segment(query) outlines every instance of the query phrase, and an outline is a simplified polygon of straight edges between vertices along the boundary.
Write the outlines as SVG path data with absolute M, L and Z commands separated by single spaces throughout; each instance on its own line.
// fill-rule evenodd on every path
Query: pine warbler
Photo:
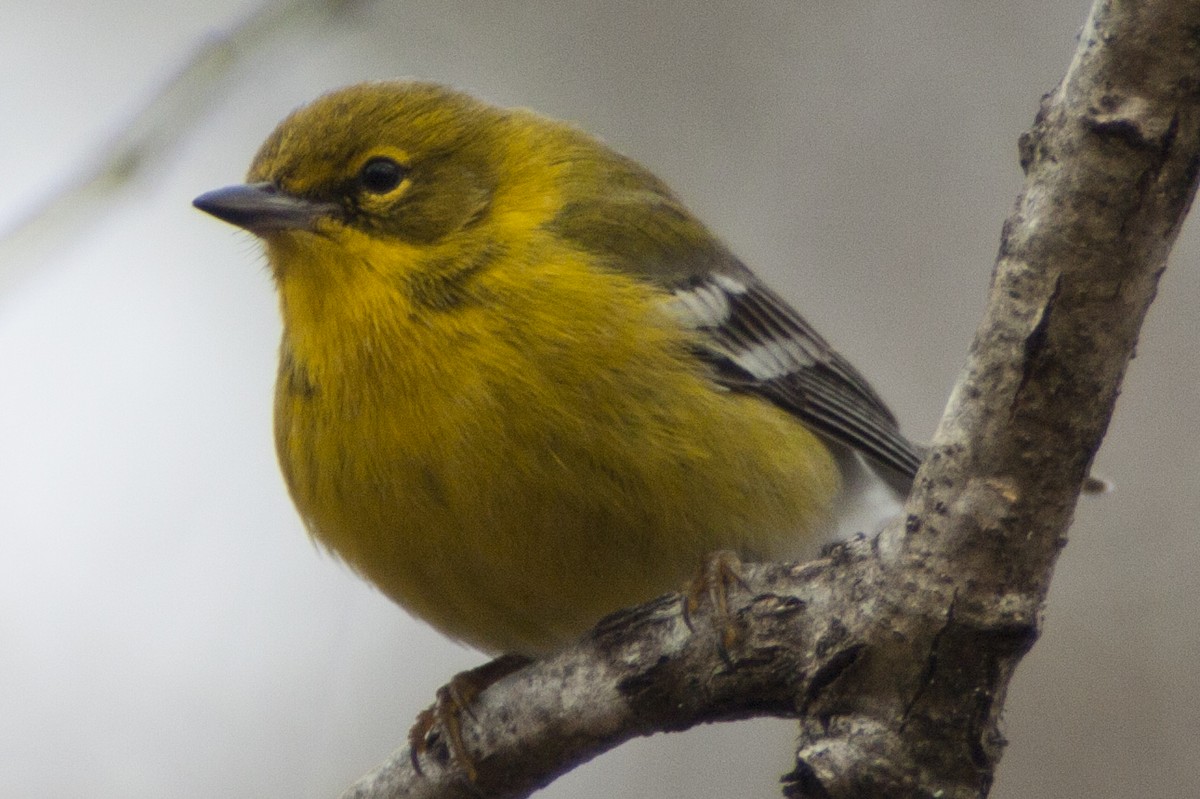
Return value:
M 746 558 L 780 559 L 811 551 L 858 502 L 874 474 L 899 491 L 909 486 L 920 457 L 866 381 L 783 300 L 759 281 L 651 172 L 570 125 L 523 110 L 496 107 L 428 82 L 386 82 L 343 88 L 293 113 L 267 139 L 249 169 L 248 182 L 199 196 L 196 207 L 262 237 L 280 298 L 284 326 L 275 402 L 276 447 L 290 493 L 311 534 L 394 600 L 448 635 L 487 651 L 538 654 L 566 643 L 607 613 L 682 586 L 706 554 L 729 549 Z

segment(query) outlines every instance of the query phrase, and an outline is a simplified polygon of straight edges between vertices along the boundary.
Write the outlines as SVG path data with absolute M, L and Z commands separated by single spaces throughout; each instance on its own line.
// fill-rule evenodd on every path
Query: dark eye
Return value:
M 406 173 L 406 169 L 394 160 L 384 157 L 374 157 L 367 161 L 360 170 L 358 177 L 358 181 L 361 187 L 368 192 L 376 194 L 385 194 L 396 188 L 402 181 Z

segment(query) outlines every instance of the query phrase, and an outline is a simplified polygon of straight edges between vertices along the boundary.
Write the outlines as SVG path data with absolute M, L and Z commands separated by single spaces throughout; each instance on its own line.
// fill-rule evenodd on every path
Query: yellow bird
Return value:
M 872 388 L 787 303 L 758 280 L 652 173 L 571 125 L 523 110 L 498 108 L 443 86 L 417 82 L 381 82 L 342 88 L 291 114 L 267 139 L 249 169 L 248 182 L 197 197 L 196 207 L 262 237 L 279 295 L 284 326 L 274 409 L 277 453 L 293 499 L 311 534 L 396 602 L 452 637 L 488 651 L 537 655 L 569 642 L 605 614 L 682 586 L 711 551 L 730 550 L 747 559 L 781 559 L 809 553 L 877 486 L 906 491 L 920 459 Z

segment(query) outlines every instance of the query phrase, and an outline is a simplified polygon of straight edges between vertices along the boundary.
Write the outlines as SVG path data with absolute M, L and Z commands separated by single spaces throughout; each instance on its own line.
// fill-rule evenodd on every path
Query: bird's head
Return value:
M 431 245 L 482 220 L 494 197 L 504 159 L 500 151 L 512 114 L 435 84 L 408 82 L 362 84 L 332 93 L 294 112 L 277 127 L 260 149 L 249 170 L 246 183 L 212 191 L 197 198 L 195 206 L 271 241 L 301 233 L 313 233 L 337 239 L 355 232 L 417 245 Z
M 268 137 L 252 163 L 245 183 L 206 193 L 195 200 L 196 207 L 264 238 L 277 279 L 304 271 L 296 266 L 304 262 L 322 265 L 312 272 L 354 264 L 401 275 L 420 275 L 423 280 L 443 272 L 477 267 L 481 260 L 517 242 L 528 243 L 543 235 L 599 256 L 642 265 L 671 260 L 658 251 L 674 250 L 681 239 L 707 240 L 707 236 L 657 177 L 574 126 L 521 109 L 500 108 L 435 83 L 393 81 L 362 84 L 335 91 L 294 112 Z

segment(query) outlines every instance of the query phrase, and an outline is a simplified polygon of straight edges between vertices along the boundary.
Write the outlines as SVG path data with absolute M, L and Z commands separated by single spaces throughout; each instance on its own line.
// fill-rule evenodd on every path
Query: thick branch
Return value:
M 1004 232 L 987 311 L 901 524 L 874 540 L 837 546 L 826 559 L 800 567 L 747 567 L 748 591 L 737 593 L 734 617 L 743 636 L 723 660 L 705 623 L 692 635 L 679 617 L 677 598 L 668 598 L 606 620 L 579 645 L 517 673 L 483 694 L 463 732 L 479 768 L 479 784 L 470 786 L 453 766 L 413 773 L 404 749 L 345 796 L 524 796 L 573 766 L 638 734 L 684 728 L 699 722 L 768 714 L 799 717 L 802 743 L 785 791 L 797 797 L 976 797 L 987 793 L 1004 742 L 996 725 L 1011 672 L 1036 636 L 1040 612 L 1083 478 L 1104 433 L 1146 309 L 1195 189 L 1200 143 L 1200 1 L 1097 2 L 1065 80 L 1044 101 L 1033 129 L 1021 139 L 1027 182 Z

